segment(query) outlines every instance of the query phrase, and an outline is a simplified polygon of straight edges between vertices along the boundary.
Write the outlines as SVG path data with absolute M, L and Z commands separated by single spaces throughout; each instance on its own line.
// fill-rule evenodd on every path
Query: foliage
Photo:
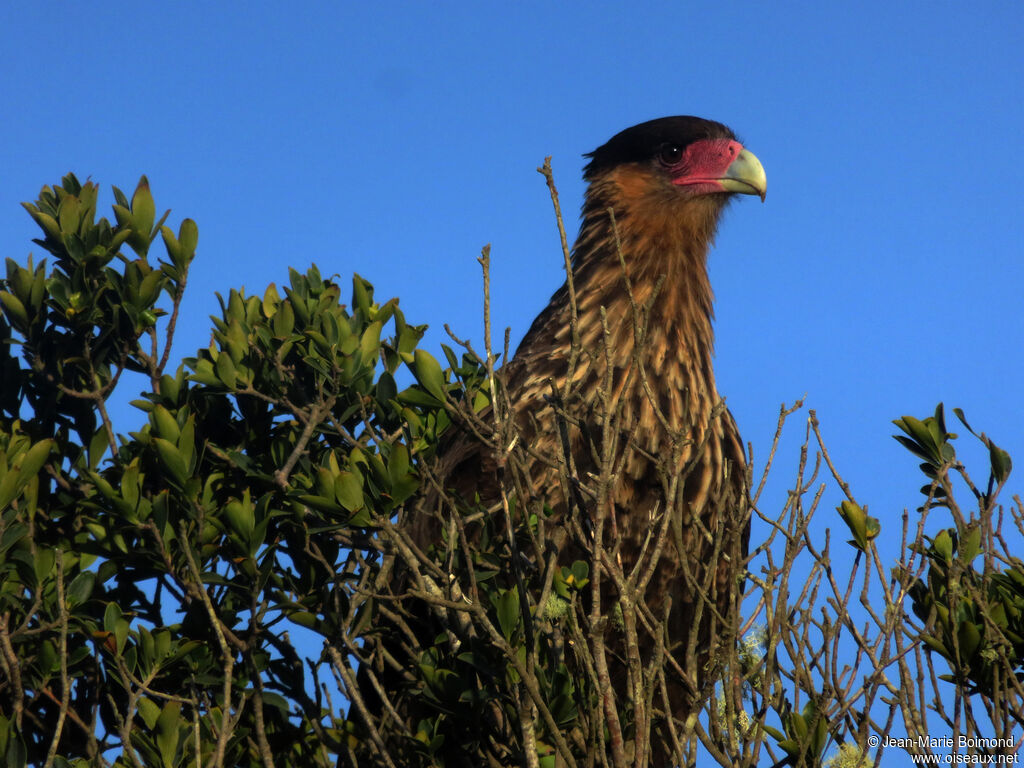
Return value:
M 737 557 L 736 592 L 745 584 L 745 604 L 714 654 L 690 648 L 678 670 L 664 657 L 630 660 L 630 678 L 613 689 L 604 654 L 630 652 L 637 632 L 658 635 L 663 626 L 602 544 L 565 563 L 550 553 L 563 525 L 525 492 L 524 460 L 491 350 L 443 347 L 446 366 L 417 346 L 425 328 L 407 322 L 396 301 L 377 302 L 371 285 L 356 275 L 345 305 L 340 286 L 313 267 L 256 297 L 232 289 L 222 301 L 209 346 L 175 365 L 170 348 L 199 233 L 190 218 L 170 230 L 143 177 L 130 198 L 114 187 L 113 223 L 97 216 L 98 187 L 69 175 L 25 208 L 39 226 L 46 260 L 7 261 L 0 294 L 0 752 L 8 765 L 224 766 L 321 765 L 645 765 L 658 741 L 689 761 L 699 754 L 725 765 L 821 765 L 838 746 L 844 765 L 877 758 L 868 736 L 890 736 L 897 711 L 906 733 L 928 735 L 928 711 L 956 733 L 1019 737 L 1022 724 L 1021 658 L 1024 653 L 1024 569 L 1004 538 L 1000 493 L 1011 471 L 1009 456 L 981 434 L 990 456 L 990 480 L 980 492 L 958 460 L 940 408 L 932 418 L 897 420 L 903 443 L 924 461 L 926 500 L 913 526 L 904 516 L 904 558 L 888 572 L 875 547 L 881 524 L 848 493 L 838 512 L 853 536 L 854 567 L 846 587 L 836 582 L 829 545 L 815 549 L 810 524 L 822 497 L 806 474 L 809 445 L 831 466 L 813 414 L 795 489 L 778 516 L 764 514 L 756 491 L 751 510 L 765 534 L 746 561 Z M 479 499 L 453 497 L 437 480 L 447 438 L 457 429 L 500 458 L 503 509 L 485 511 Z M 704 714 L 685 723 L 667 723 L 661 713 L 671 675 L 694 676 L 698 664 L 715 672 L 696 696 Z M 144 380 L 137 431 L 118 434 L 107 405 L 125 374 Z M 596 501 L 610 477 L 576 478 L 563 458 L 565 485 Z M 408 531 L 415 519 L 436 519 L 438 543 L 424 551 Z M 958 476 L 977 506 L 965 514 L 956 502 Z M 952 526 L 924 528 L 936 507 L 951 517 Z M 578 518 L 564 535 L 597 542 Z M 1024 519 L 1019 502 L 1008 511 L 1017 539 Z M 788 582 L 802 557 L 806 584 Z M 858 608 L 854 578 L 864 582 Z
M 324 744 L 335 750 L 344 738 L 344 719 L 323 705 L 321 688 L 305 677 L 300 658 L 283 628 L 291 623 L 333 637 L 352 609 L 342 585 L 358 575 L 337 567 L 345 548 L 374 535 L 367 527 L 370 514 L 387 514 L 417 490 L 414 457 L 431 449 L 447 418 L 435 401 L 446 385 L 437 362 L 415 347 L 424 329 L 407 324 L 395 301 L 377 305 L 371 286 L 356 276 L 350 310 L 339 303 L 340 289 L 313 269 L 303 275 L 293 271 L 283 299 L 272 285 L 261 298 L 230 291 L 209 347 L 167 373 L 171 336 L 198 236 L 196 225 L 186 218 L 176 235 L 159 221 L 144 177 L 130 201 L 115 188 L 117 225 L 95 218 L 97 187 L 69 176 L 27 208 L 46 235 L 37 242 L 53 255 L 53 263 L 8 264 L 4 283 L 2 467 L 4 606 L 0 635 L 5 669 L 0 744 L 13 764 L 77 757 L 100 763 L 119 744 L 125 764 L 247 763 L 275 755 L 289 762 L 324 761 Z M 117 437 L 105 405 L 125 370 L 143 372 L 150 384 L 144 399 L 133 403 L 147 418 L 139 431 Z M 423 382 L 398 392 L 393 374 L 407 364 Z M 154 264 L 147 254 L 160 235 L 167 257 Z M 118 251 L 126 243 L 135 256 Z
M 1024 677 L 1024 562 L 1001 546 L 990 519 L 995 512 L 994 498 L 1009 476 L 1012 465 L 1009 455 L 983 434 L 974 433 L 960 408 L 954 410 L 960 422 L 988 448 L 990 464 L 989 478 L 984 493 L 967 482 L 979 505 L 979 514 L 966 519 L 956 503 L 949 475 L 951 469 L 961 470 L 953 443 L 957 436 L 947 432 L 941 403 L 933 416 L 921 421 L 906 416 L 894 423 L 906 434 L 896 438 L 924 461 L 920 468 L 932 482 L 921 489 L 927 500 L 920 510 L 923 514 L 935 507 L 948 508 L 956 527 L 941 530 L 917 545 L 927 560 L 927 575 L 916 580 L 909 591 L 914 613 L 927 626 L 919 638 L 949 665 L 950 673 L 938 676 L 969 696 L 975 694 L 1003 720 L 1023 723 L 1021 710 L 1010 705 L 1010 691 L 1019 691 Z M 972 704 L 966 696 L 963 704 L 969 713 Z M 974 564 L 983 557 L 981 571 Z

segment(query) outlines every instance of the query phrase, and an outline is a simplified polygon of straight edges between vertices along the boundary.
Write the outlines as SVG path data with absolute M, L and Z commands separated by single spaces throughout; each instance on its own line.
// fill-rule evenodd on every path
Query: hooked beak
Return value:
M 766 175 L 762 164 L 754 154 L 744 148 L 728 167 L 724 176 L 717 179 L 723 190 L 734 193 L 758 195 L 764 201 L 766 194 Z

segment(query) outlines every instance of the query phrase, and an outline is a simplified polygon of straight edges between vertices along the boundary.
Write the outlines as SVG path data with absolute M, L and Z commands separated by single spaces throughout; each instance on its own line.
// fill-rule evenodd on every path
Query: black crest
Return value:
M 591 161 L 584 167 L 584 179 L 590 181 L 601 173 L 621 164 L 645 162 L 653 158 L 664 145 L 673 144 L 682 148 L 697 140 L 718 138 L 735 139 L 733 132 L 726 126 L 720 123 L 693 116 L 672 116 L 648 121 L 623 130 L 599 148 L 585 155 Z

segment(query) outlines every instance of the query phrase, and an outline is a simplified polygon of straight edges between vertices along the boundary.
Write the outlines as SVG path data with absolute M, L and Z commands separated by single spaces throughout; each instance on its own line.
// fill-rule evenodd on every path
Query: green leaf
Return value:
M 288 618 L 296 624 L 307 629 L 316 630 L 320 623 L 319 619 L 315 614 L 305 611 L 293 611 L 288 614 Z
M 0 555 L 7 551 L 14 545 L 28 534 L 30 530 L 29 526 L 25 523 L 17 522 L 5 526 L 0 537 Z
M 118 653 L 123 653 L 130 629 L 129 622 L 121 617 L 116 623 L 114 629 L 114 634 L 116 642 L 116 649 Z
M 108 250 L 110 254 L 116 254 L 120 248 L 131 235 L 132 233 L 129 227 L 115 233 L 108 245 Z
M 127 204 L 126 200 L 124 205 L 119 203 L 112 206 L 115 218 L 119 226 L 125 230 L 121 234 L 127 233 L 121 242 L 132 236 L 132 216 Z
M 14 732 L 8 743 L 6 758 L 6 765 L 10 768 L 21 768 L 28 764 L 27 753 L 27 749 L 23 739 L 20 733 Z
M 860 506 L 850 500 L 843 500 L 837 510 L 855 538 L 851 544 L 862 551 L 866 550 L 868 541 L 867 530 L 867 516 Z
M 92 571 L 82 571 L 72 581 L 68 587 L 67 592 L 67 597 L 68 605 L 73 608 L 75 606 L 85 602 L 91 596 L 96 580 L 96 574 Z
M 139 699 L 137 706 L 139 713 L 148 729 L 153 730 L 161 713 L 159 706 L 151 699 L 144 697 Z
M 152 231 L 155 218 L 155 206 L 147 177 L 142 175 L 132 198 L 131 209 L 134 227 L 137 233 L 145 237 L 148 245 L 148 239 Z
M 1012 462 L 1008 453 L 990 441 L 989 444 L 990 456 L 991 474 L 997 483 L 1002 484 L 1008 478 L 1012 468 Z
M 369 312 L 372 305 L 373 288 L 370 283 L 357 274 L 353 274 L 353 294 L 352 303 L 355 310 L 362 312 L 365 317 L 369 317 Z
M 384 403 L 397 398 L 397 389 L 394 378 L 389 372 L 385 371 L 379 377 L 376 387 L 376 397 L 379 402 Z
M 189 218 L 185 218 L 179 226 L 178 241 L 181 247 L 183 260 L 185 264 L 191 261 L 194 256 L 198 241 L 198 229 L 195 221 Z
M 278 308 L 273 317 L 273 334 L 279 338 L 287 338 L 292 332 L 295 325 L 295 315 L 292 306 L 292 300 L 285 300 Z
M 20 488 L 19 484 L 20 474 L 16 468 L 10 468 L 0 480 L 0 511 L 4 510 L 18 495 Z
M 166 658 L 170 654 L 171 640 L 171 633 L 166 630 L 158 630 L 153 634 L 154 644 L 154 656 L 158 661 Z
M 382 329 L 382 323 L 378 321 L 374 321 L 365 329 L 360 340 L 360 360 L 365 365 L 374 365 L 380 357 L 380 336 Z
M 218 378 L 229 389 L 234 389 L 237 382 L 237 371 L 229 353 L 222 351 L 218 356 L 214 367 Z
M 414 361 L 412 367 L 413 374 L 422 387 L 437 399 L 443 402 L 445 398 L 444 380 L 442 370 L 437 360 L 423 349 L 415 349 L 414 354 Z
M 921 639 L 933 650 L 937 652 L 944 657 L 948 659 L 951 658 L 951 655 L 943 643 L 936 638 L 930 635 L 922 634 Z
M 0 291 L 0 304 L 2 304 L 9 321 L 12 326 L 17 329 L 23 331 L 27 330 L 29 324 L 27 312 L 22 302 L 14 295 L 6 291 Z
M 865 534 L 868 541 L 874 540 L 880 534 L 880 523 L 878 519 L 867 515 L 865 526 Z
M 405 480 L 410 470 L 410 458 L 408 448 L 405 444 L 399 443 L 393 446 L 388 459 L 387 466 L 389 478 L 393 484 L 399 483 Z
M 33 219 L 43 231 L 44 235 L 58 241 L 61 236 L 61 230 L 56 220 L 51 216 L 28 203 L 22 203 L 22 205 L 28 212 Z
M 338 503 L 348 511 L 355 512 L 363 507 L 364 499 L 361 479 L 351 472 L 342 471 L 335 480 L 335 493 Z
M 33 444 L 27 451 L 15 458 L 14 462 L 0 482 L 0 509 L 4 508 L 17 497 L 30 481 L 34 479 L 48 458 L 55 442 L 49 438 Z
M 62 234 L 68 235 L 73 234 L 77 234 L 81 218 L 81 213 L 79 201 L 76 197 L 68 195 L 62 200 L 58 210 L 58 221 Z
M 159 455 L 162 464 L 168 471 L 172 478 L 179 486 L 183 486 L 188 479 L 189 475 L 188 465 L 175 445 L 163 438 L 155 437 L 151 440 Z
M 48 458 L 54 446 L 54 441 L 51 439 L 45 439 L 34 444 L 23 456 L 19 462 L 21 479 L 22 484 L 26 483 L 38 473 Z
M 338 503 L 335 498 L 331 498 L 310 494 L 298 494 L 295 498 L 302 504 L 318 511 L 330 514 L 338 512 Z
M 518 591 L 513 589 L 503 591 L 496 601 L 497 616 L 500 628 L 505 639 L 510 641 L 521 619 L 520 610 L 520 601 Z
M 969 663 L 974 657 L 981 642 L 981 635 L 976 625 L 970 621 L 963 621 L 959 624 L 957 635 L 961 659 L 965 663 Z
M 981 529 L 980 525 L 974 525 L 968 529 L 965 535 L 960 538 L 960 555 L 964 564 L 970 564 L 977 556 L 981 550 Z
M 163 768 L 174 768 L 179 744 L 181 718 L 180 714 L 181 704 L 177 702 L 168 701 L 163 707 L 156 724 L 156 741 L 160 752 Z
M 792 712 L 788 722 L 793 736 L 797 742 L 802 742 L 807 738 L 808 732 L 808 726 L 806 721 L 804 715 Z
M 261 304 L 264 317 L 271 318 L 275 315 L 281 303 L 281 300 L 275 285 L 272 282 L 265 291 Z
M 162 374 L 159 384 L 159 393 L 165 398 L 173 403 L 178 402 L 181 385 L 180 377 L 182 372 L 180 367 L 177 372 L 177 376 L 171 376 L 168 374 Z
M 90 470 L 96 470 L 104 455 L 110 446 L 107 433 L 105 428 L 100 427 L 93 435 L 90 439 L 87 453 L 88 461 L 88 466 Z
M 953 412 L 961 422 L 972 434 L 976 434 L 967 421 L 965 416 L 963 410 L 959 408 L 953 408 Z
M 228 325 L 226 333 L 224 337 L 224 343 L 233 363 L 238 364 L 242 362 L 249 348 L 249 343 L 247 331 L 240 319 L 233 317 Z
M 195 467 L 195 414 L 190 414 L 181 429 L 176 443 L 183 460 L 188 468 L 189 475 L 192 473 Z
M 158 299 L 163 282 L 166 278 L 162 272 L 158 270 L 153 270 L 143 278 L 139 287 L 139 305 L 142 307 L 150 307 L 154 305 Z
M 178 240 L 175 236 L 170 228 L 163 225 L 160 229 L 165 248 L 172 263 L 177 265 L 181 260 L 181 246 Z
M 952 563 L 953 557 L 953 543 L 952 538 L 948 530 L 943 530 L 936 535 L 932 543 L 935 551 L 943 557 L 947 565 Z
M 164 406 L 157 404 L 151 412 L 151 418 L 156 428 L 156 434 L 161 437 L 173 443 L 177 443 L 180 435 L 180 431 L 176 419 Z
M 249 492 L 246 488 L 243 500 L 234 499 L 225 504 L 224 511 L 229 523 L 234 531 L 240 536 L 248 546 L 255 528 L 255 512 L 249 498 Z
M 429 394 L 423 390 L 410 387 L 397 394 L 397 398 L 400 403 L 428 408 L 437 408 L 439 404 L 438 398 Z

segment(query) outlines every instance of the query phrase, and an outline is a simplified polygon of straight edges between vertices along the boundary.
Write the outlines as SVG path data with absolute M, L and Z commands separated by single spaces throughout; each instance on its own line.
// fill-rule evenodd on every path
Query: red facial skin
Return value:
M 694 194 L 704 194 L 725 191 L 719 179 L 725 177 L 729 167 L 744 148 L 737 140 L 723 139 L 707 139 L 694 142 L 686 147 L 679 161 L 670 167 L 671 180 L 674 185 L 689 187 L 688 191 Z

